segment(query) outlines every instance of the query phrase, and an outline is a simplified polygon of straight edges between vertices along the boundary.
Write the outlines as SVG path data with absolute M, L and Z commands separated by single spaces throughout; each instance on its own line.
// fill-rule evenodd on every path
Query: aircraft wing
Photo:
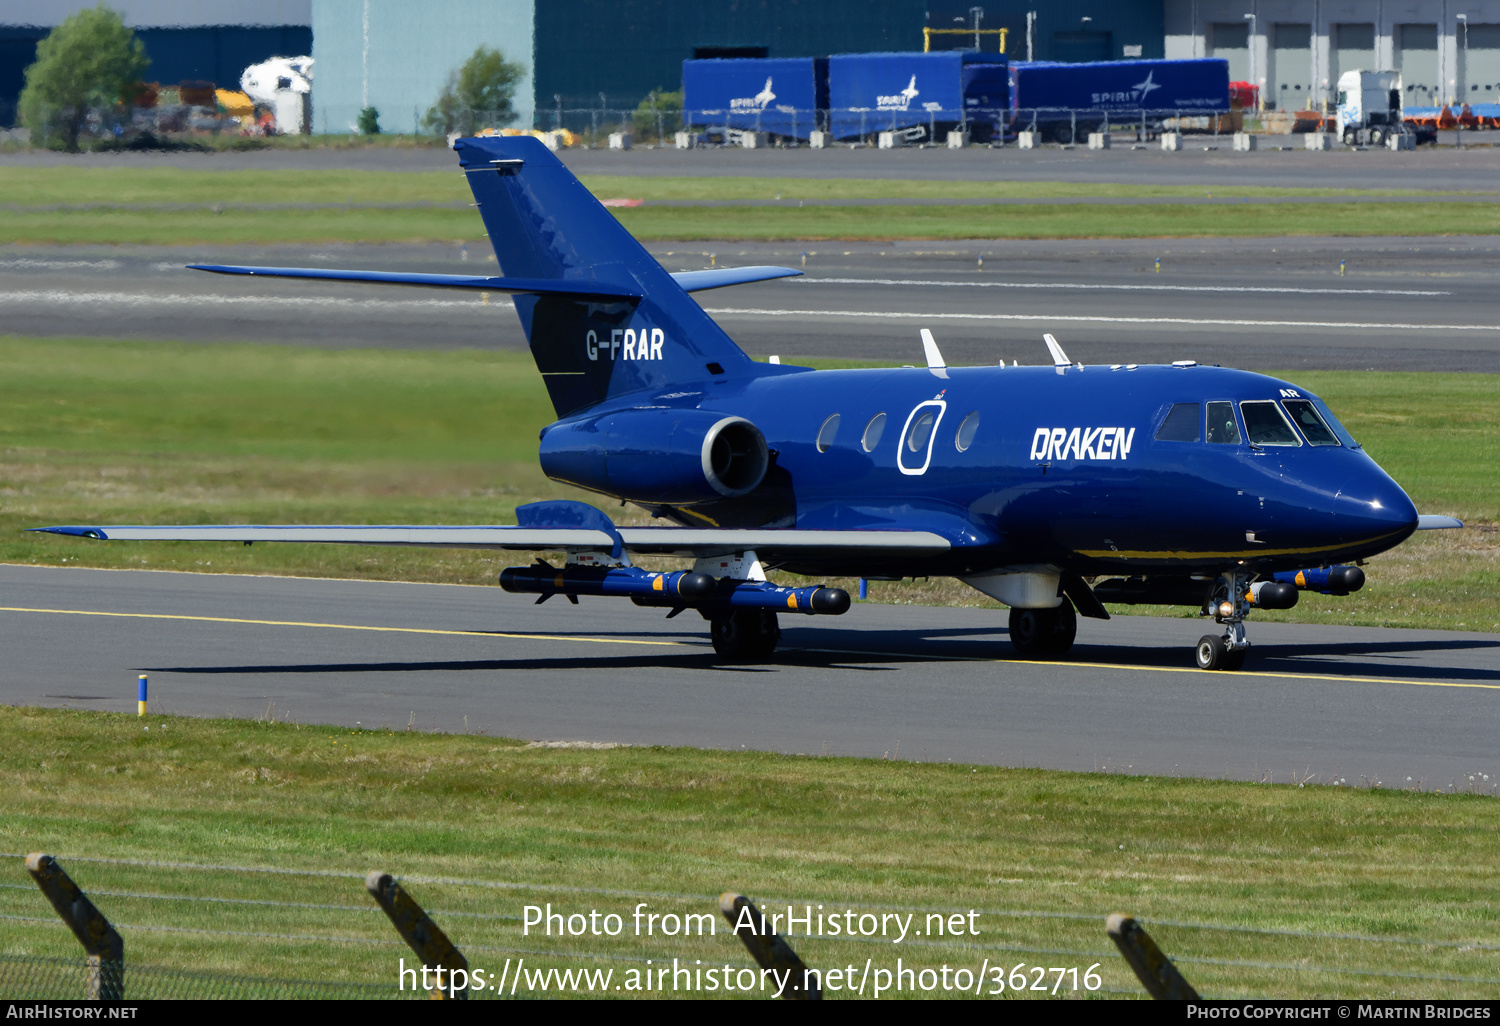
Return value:
M 532 279 L 497 276 L 468 275 L 235 265 L 188 265 L 189 269 L 227 275 L 471 290 L 512 294 L 557 294 L 606 298 L 640 299 L 644 294 L 639 290 L 583 279 Z M 684 291 L 692 292 L 800 275 L 800 270 L 777 266 L 749 266 L 677 272 L 670 275 Z
M 703 557 L 753 550 L 764 560 L 811 554 L 858 554 L 913 557 L 946 553 L 953 545 L 937 533 L 919 530 L 732 530 L 646 527 L 603 530 L 585 527 L 308 525 L 122 526 L 58 526 L 32 529 L 41 532 L 104 540 L 316 543 L 546 551 L 613 551 L 617 543 L 626 551 L 643 554 Z

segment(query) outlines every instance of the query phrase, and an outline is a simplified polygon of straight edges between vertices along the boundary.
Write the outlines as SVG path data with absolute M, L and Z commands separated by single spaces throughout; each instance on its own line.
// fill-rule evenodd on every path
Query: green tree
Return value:
M 103 4 L 71 15 L 38 44 L 36 61 L 25 70 L 26 85 L 18 102 L 22 120 L 32 131 L 33 142 L 77 152 L 79 136 L 92 110 L 111 107 L 129 101 L 150 63 L 140 40 L 125 26 L 120 15 Z
M 506 60 L 499 51 L 481 45 L 459 68 L 450 73 L 447 83 L 436 104 L 429 109 L 424 120 L 429 131 L 440 136 L 456 132 L 472 132 L 480 121 L 491 127 L 510 124 L 516 117 L 512 103 L 516 88 L 527 72 L 524 65 Z
M 380 134 L 381 130 L 378 122 L 379 110 L 372 106 L 363 108 L 359 114 L 357 123 L 360 133 L 367 135 Z
M 656 137 L 658 129 L 658 114 L 660 117 L 660 127 L 662 138 L 682 129 L 683 91 L 668 92 L 658 89 L 650 94 L 638 106 L 632 116 L 636 138 Z

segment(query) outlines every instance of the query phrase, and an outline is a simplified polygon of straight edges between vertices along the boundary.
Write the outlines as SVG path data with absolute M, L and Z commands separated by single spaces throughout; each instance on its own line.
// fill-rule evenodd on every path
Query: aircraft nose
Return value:
M 1404 529 L 1409 532 L 1416 529 L 1419 514 L 1411 500 L 1400 486 L 1379 468 L 1372 468 L 1370 472 L 1360 474 L 1349 480 L 1339 489 L 1336 507 L 1341 516 L 1354 518 L 1363 523 L 1362 532 L 1372 536 L 1383 535 Z

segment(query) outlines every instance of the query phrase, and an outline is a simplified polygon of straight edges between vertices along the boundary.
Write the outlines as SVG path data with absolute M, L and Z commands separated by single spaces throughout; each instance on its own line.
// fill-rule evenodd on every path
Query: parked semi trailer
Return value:
M 1342 141 L 1349 146 L 1364 145 L 1383 146 L 1390 137 L 1411 134 L 1404 123 L 1401 74 L 1395 71 L 1373 72 L 1355 70 L 1341 74 L 1337 84 L 1337 125 Z
M 1144 122 L 1149 130 L 1158 130 L 1165 118 L 1222 113 L 1231 110 L 1228 60 L 1213 58 L 1186 60 L 1144 60 L 1066 64 L 1049 62 L 1012 63 L 1009 68 L 1009 132 L 1033 130 L 1049 141 L 1068 143 L 1112 124 Z
M 688 122 L 724 132 L 761 132 L 805 141 L 818 125 L 817 120 L 828 107 L 828 59 L 819 58 L 769 59 L 691 59 L 683 62 L 684 112 Z
M 961 127 L 977 141 L 987 141 L 1003 127 L 1007 110 L 1007 60 L 1003 55 L 948 51 L 928 53 L 905 52 L 832 55 L 828 60 L 830 120 L 829 128 L 834 139 L 849 140 L 891 131 L 903 143 L 917 143 L 945 138 L 946 132 Z

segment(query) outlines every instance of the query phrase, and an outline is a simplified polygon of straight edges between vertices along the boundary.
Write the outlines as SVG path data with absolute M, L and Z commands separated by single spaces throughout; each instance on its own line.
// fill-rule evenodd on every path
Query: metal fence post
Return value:
M 810 974 L 805 964 L 781 937 L 769 929 L 760 911 L 747 897 L 726 891 L 719 900 L 720 910 L 753 958 L 762 969 L 772 971 L 786 980 L 780 996 L 788 1000 L 821 1000 L 821 990 L 815 974 Z
M 90 1000 L 122 1000 L 124 996 L 124 970 L 123 939 L 52 857 L 42 853 L 33 853 L 26 858 L 27 870 L 59 915 L 72 931 L 87 953 L 88 976 L 86 997 Z
M 429 992 L 432 1000 L 468 1000 L 468 964 L 465 958 L 426 913 L 389 874 L 373 871 L 366 878 L 367 890 L 386 913 L 403 939 L 422 960 L 424 987 L 427 970 L 436 971 L 438 988 Z M 462 987 L 457 986 L 455 976 L 459 972 L 465 978 Z M 442 970 L 447 970 L 449 983 L 444 989 Z
M 1119 914 L 1112 914 L 1107 921 L 1107 932 L 1151 997 L 1157 1000 L 1200 1000 L 1197 992 L 1183 977 L 1135 919 Z

